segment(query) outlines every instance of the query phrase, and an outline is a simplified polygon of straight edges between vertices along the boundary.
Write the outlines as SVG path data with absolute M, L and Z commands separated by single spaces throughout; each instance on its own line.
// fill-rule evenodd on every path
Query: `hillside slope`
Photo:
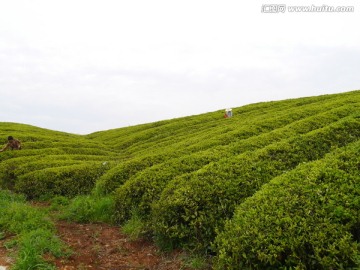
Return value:
M 158 244 L 174 247 L 178 246 L 218 254 L 219 268 L 242 265 L 249 268 L 260 269 L 283 266 L 313 269 L 330 268 L 348 267 L 358 265 L 360 221 L 348 215 L 359 217 L 359 205 L 355 195 L 359 190 L 359 161 L 357 153 L 360 135 L 360 90 L 346 93 L 253 104 L 233 109 L 234 117 L 224 119 L 222 110 L 209 113 L 136 126 L 96 132 L 85 136 L 62 133 L 14 123 L 0 123 L 0 136 L 5 139 L 9 134 L 22 140 L 25 149 L 21 151 L 8 151 L 0 154 L 0 185 L 25 194 L 30 198 L 60 195 L 73 196 L 90 193 L 101 196 L 108 194 L 114 197 L 116 206 L 115 218 L 120 224 L 140 215 L 148 234 L 153 235 Z M 332 202 L 333 207 L 323 210 L 321 222 L 305 212 L 314 213 L 324 208 L 324 204 L 314 203 L 310 205 L 306 200 L 298 200 L 296 211 L 290 203 L 292 196 L 286 193 L 280 203 L 275 203 L 276 196 L 285 193 L 283 185 L 272 185 L 274 181 L 287 183 L 296 182 L 297 188 L 308 185 L 306 172 L 321 166 L 325 171 L 327 166 L 332 166 L 334 176 L 327 178 L 316 174 L 312 184 L 306 190 L 310 197 L 321 193 L 321 200 Z M 321 238 L 309 233 L 309 241 L 303 239 L 289 228 L 303 228 L 297 223 L 292 224 L 288 218 L 289 214 L 291 220 L 301 220 L 316 231 L 326 227 L 326 237 L 329 241 L 328 247 L 320 250 L 318 244 Z M 279 225 L 276 220 L 268 219 L 278 208 L 285 219 L 287 238 L 296 242 L 274 242 Z M 337 188 L 348 200 L 341 199 L 322 187 L 321 177 Z M 252 236 L 247 234 L 248 228 L 256 217 L 262 217 L 261 221 L 254 223 Z M 345 155 L 355 169 L 342 162 Z M 248 244 L 254 247 L 251 252 L 242 249 Z M 267 208 L 255 208 L 266 201 Z M 262 224 L 267 224 L 269 232 L 264 229 Z M 334 243 L 341 240 L 342 246 L 338 246 Z M 275 238 L 265 241 L 270 234 Z M 351 192 L 347 185 L 352 186 L 355 191 Z M 341 233 L 345 238 L 336 237 Z
M 28 125 L 12 123 L 8 123 L 0 122 L 0 135 L 6 144 L 6 138 L 10 135 L 21 140 L 23 148 L 21 151 L 6 151 L 1 153 L 0 158 L 0 187 L 11 189 L 24 194 L 29 198 L 38 198 L 41 196 L 49 198 L 54 195 L 61 195 L 74 196 L 78 194 L 89 193 L 93 188 L 97 178 L 109 168 L 111 162 L 115 160 L 119 160 L 116 152 L 110 150 L 100 142 L 95 142 L 87 139 L 80 135 L 76 135 L 44 129 Z

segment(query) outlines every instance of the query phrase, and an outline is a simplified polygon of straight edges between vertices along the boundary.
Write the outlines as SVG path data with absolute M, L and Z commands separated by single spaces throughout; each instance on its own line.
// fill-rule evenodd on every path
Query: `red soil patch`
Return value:
M 154 245 L 147 241 L 143 240 L 130 241 L 125 235 L 121 233 L 120 228 L 104 224 L 81 224 L 59 221 L 56 225 L 58 231 L 57 234 L 72 250 L 72 255 L 67 258 L 59 258 L 49 257 L 46 259 L 56 265 L 57 269 L 64 270 L 83 270 L 87 269 L 100 270 L 169 270 L 190 269 L 183 266 L 180 252 L 175 252 L 164 255 Z M 12 237 L 6 237 L 0 241 L 0 266 L 5 266 L 8 270 L 13 262 L 9 255 L 9 251 L 4 247 L 4 243 Z
M 144 240 L 131 241 L 121 232 L 119 228 L 103 224 L 81 224 L 62 222 L 58 222 L 57 227 L 60 238 L 69 245 L 73 252 L 69 258 L 51 259 L 58 269 L 64 270 L 87 269 L 95 269 L 118 270 L 122 269 L 135 270 L 172 270 L 187 269 L 182 264 L 180 252 L 176 252 L 167 255 L 161 254 L 157 248 L 152 244 Z
M 69 246 L 73 253 L 68 257 L 55 258 L 49 256 L 45 259 L 53 264 L 60 270 L 87 270 L 87 269 L 100 270 L 188 270 L 192 268 L 185 267 L 183 260 L 185 254 L 178 251 L 175 251 L 169 254 L 163 254 L 151 241 L 141 240 L 131 241 L 125 234 L 121 233 L 121 228 L 104 224 L 85 224 L 71 223 L 63 221 L 56 221 L 57 235 Z M 5 238 L 0 240 L 0 266 L 5 266 L 8 270 L 14 261 L 9 257 L 10 251 L 4 247 L 4 243 L 10 240 L 12 236 L 7 235 Z
M 9 252 L 4 245 L 5 242 L 10 240 L 11 237 L 7 236 L 0 240 L 0 266 L 10 267 L 11 263 L 13 262 L 12 258 L 9 257 Z

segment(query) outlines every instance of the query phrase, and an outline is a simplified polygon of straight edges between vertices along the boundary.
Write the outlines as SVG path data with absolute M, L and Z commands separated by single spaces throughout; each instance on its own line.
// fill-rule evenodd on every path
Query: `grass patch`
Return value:
M 65 200 L 59 198 L 52 203 L 52 207 L 62 208 L 62 212 L 59 218 L 71 221 L 79 222 L 83 223 L 88 222 L 103 222 L 112 224 L 114 221 L 113 215 L 114 209 L 114 201 L 111 196 L 101 197 L 96 197 L 88 195 L 78 196 L 74 198 L 68 202 Z
M 146 226 L 139 213 L 134 207 L 131 212 L 131 218 L 123 224 L 122 228 L 122 232 L 129 236 L 130 240 L 135 240 L 140 238 L 144 236 L 146 233 Z
M 14 194 L 8 191 L 0 190 L 0 197 L 1 212 L 0 221 L 0 230 L 3 237 L 7 231 L 16 235 L 15 239 L 5 243 L 5 246 L 10 247 L 15 249 L 15 262 L 12 268 L 13 270 L 36 269 L 56 269 L 42 257 L 47 254 L 57 257 L 69 255 L 69 251 L 62 242 L 55 234 L 55 227 L 52 221 L 48 218 L 45 210 L 32 207 L 26 203 L 23 196 Z
M 184 263 L 183 266 L 185 269 L 204 270 L 208 270 L 212 269 L 211 262 L 211 258 L 208 256 L 198 254 L 194 253 L 195 254 L 189 254 L 187 253 L 182 259 Z
M 54 235 L 51 231 L 42 228 L 37 230 L 33 230 L 28 233 L 20 235 L 20 241 L 21 245 L 19 249 L 17 259 L 15 264 L 13 267 L 14 270 L 31 269 L 57 269 L 52 265 L 43 259 L 43 255 L 48 254 L 57 257 L 61 257 L 70 254 L 70 251 L 66 249 L 64 245 L 59 238 Z

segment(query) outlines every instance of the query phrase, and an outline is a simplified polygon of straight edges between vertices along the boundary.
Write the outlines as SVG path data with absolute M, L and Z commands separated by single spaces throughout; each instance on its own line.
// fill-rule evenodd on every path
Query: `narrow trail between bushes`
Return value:
M 160 252 L 158 248 L 151 243 L 145 240 L 129 240 L 127 236 L 122 233 L 120 228 L 104 224 L 85 224 L 71 223 L 63 221 L 56 221 L 57 235 L 69 246 L 72 251 L 72 256 L 58 258 L 47 256 L 45 259 L 55 265 L 58 270 L 83 270 L 87 269 L 106 270 L 121 270 L 125 269 L 130 270 L 185 270 L 191 268 L 186 268 L 183 264 L 181 252 L 174 252 L 166 255 Z M 6 237 L 0 240 L 0 269 L 9 269 L 13 261 L 10 256 L 10 252 L 4 247 L 4 243 L 11 238 Z M 2 265 L 7 268 L 1 268 Z
M 13 259 L 11 258 L 9 253 L 10 253 L 7 249 L 4 244 L 11 239 L 11 236 L 9 236 L 3 235 L 0 240 L 0 270 L 7 269 L 8 269 L 13 262 Z
M 103 224 L 84 224 L 70 223 L 61 221 L 56 224 L 59 236 L 64 242 L 68 244 L 73 251 L 73 255 L 68 258 L 55 259 L 51 258 L 57 268 L 62 270 L 83 269 L 100 269 L 115 270 L 119 269 L 166 270 L 174 270 L 185 269 L 181 264 L 180 253 L 176 252 L 166 255 L 161 254 L 157 248 L 152 244 L 144 240 L 130 241 L 126 235 L 122 234 L 119 228 Z

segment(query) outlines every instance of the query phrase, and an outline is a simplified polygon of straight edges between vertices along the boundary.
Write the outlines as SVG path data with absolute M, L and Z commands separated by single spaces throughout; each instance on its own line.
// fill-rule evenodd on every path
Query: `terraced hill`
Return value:
M 0 123 L 0 137 L 14 136 L 23 142 L 24 149 L 20 151 L 8 151 L 0 154 L 0 185 L 33 198 L 61 195 L 73 197 L 80 194 L 109 195 L 115 202 L 114 216 L 117 223 L 123 223 L 139 217 L 147 235 L 151 235 L 158 244 L 165 247 L 181 247 L 216 256 L 215 268 L 222 269 L 279 269 L 289 267 L 300 269 L 340 269 L 360 266 L 360 199 L 359 151 L 360 143 L 360 90 L 346 93 L 253 104 L 233 109 L 233 118 L 223 118 L 223 110 L 214 112 L 153 123 L 93 133 L 85 136 L 63 133 L 15 123 Z
M 91 141 L 79 135 L 75 135 L 43 129 L 27 125 L 11 123 L 0 123 L 0 136 L 6 140 L 7 136 L 11 134 L 22 141 L 23 150 L 19 151 L 6 151 L 0 154 L 0 182 L 2 187 L 12 189 L 18 192 L 26 194 L 30 198 L 38 198 L 45 195 L 49 198 L 53 195 L 64 195 L 73 196 L 78 194 L 89 193 L 92 189 L 98 177 L 107 170 L 112 162 L 119 160 L 117 153 L 110 150 L 100 142 Z

